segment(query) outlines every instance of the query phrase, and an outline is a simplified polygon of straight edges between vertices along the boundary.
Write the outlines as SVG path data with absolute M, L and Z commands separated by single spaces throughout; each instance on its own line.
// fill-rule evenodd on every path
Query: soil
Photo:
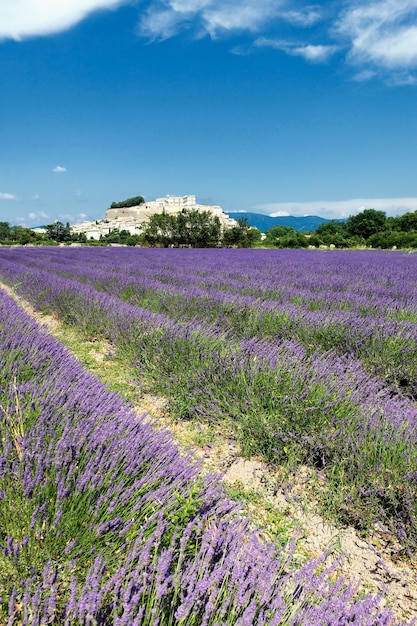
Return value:
M 134 409 L 139 414 L 147 413 L 156 426 L 170 427 L 174 438 L 182 448 L 188 443 L 193 449 L 195 456 L 201 460 L 206 470 L 219 472 L 225 483 L 239 486 L 245 490 L 254 490 L 261 495 L 264 502 L 278 511 L 284 511 L 294 519 L 298 527 L 298 539 L 307 555 L 317 556 L 328 550 L 330 558 L 340 558 L 340 572 L 350 580 L 360 580 L 364 590 L 384 594 L 382 602 L 391 607 L 396 617 L 407 620 L 417 619 L 417 561 L 398 557 L 404 553 L 402 548 L 392 537 L 384 527 L 375 527 L 373 534 L 365 540 L 353 527 L 339 528 L 324 519 L 318 512 L 317 504 L 311 497 L 312 471 L 307 467 L 300 467 L 286 482 L 291 482 L 291 489 L 277 488 L 280 483 L 277 471 L 270 468 L 258 458 L 242 458 L 237 443 L 220 435 L 212 442 L 196 445 L 190 436 L 190 432 L 184 424 L 174 422 L 164 411 L 165 400 L 150 394 L 143 394 Z M 15 295 L 12 289 L 0 282 L 0 287 L 19 302 L 21 306 L 53 335 L 59 336 L 60 322 L 52 316 L 37 312 L 27 303 Z M 99 363 L 103 362 L 109 350 L 98 348 L 92 344 L 89 354 Z

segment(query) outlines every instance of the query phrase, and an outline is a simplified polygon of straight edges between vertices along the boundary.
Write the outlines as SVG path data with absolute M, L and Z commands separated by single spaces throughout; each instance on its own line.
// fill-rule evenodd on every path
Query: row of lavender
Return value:
M 310 350 L 293 340 L 278 338 L 240 338 L 237 333 L 204 319 L 183 320 L 124 302 L 89 285 L 57 275 L 58 269 L 74 273 L 74 278 L 94 274 L 95 270 L 82 270 L 68 263 L 73 251 L 55 250 L 49 253 L 48 272 L 38 269 L 39 261 L 35 251 L 28 254 L 23 251 L 3 253 L 1 271 L 3 276 L 38 307 L 55 312 L 90 335 L 102 334 L 112 341 L 123 356 L 136 368 L 140 385 L 145 379 L 170 398 L 172 410 L 180 417 L 216 420 L 227 418 L 241 439 L 244 452 L 261 454 L 273 462 L 309 463 L 320 469 L 325 480 L 322 499 L 345 521 L 366 530 L 378 519 L 413 551 L 417 544 L 417 410 L 413 402 L 365 371 L 360 361 L 350 356 L 339 356 L 336 351 L 323 352 Z M 150 257 L 161 272 L 164 263 L 171 272 L 166 251 L 153 250 L 154 258 L 134 250 L 125 257 L 132 263 L 135 259 L 137 272 L 148 271 L 145 259 Z M 103 261 L 103 251 L 82 251 L 78 259 L 99 266 Z M 123 285 L 123 258 L 117 250 L 114 269 Z M 171 260 L 189 259 L 187 250 Z M 34 267 L 30 267 L 28 258 L 32 258 Z
M 414 396 L 417 392 L 417 267 L 413 255 L 363 251 L 352 254 L 349 250 L 326 253 L 307 251 L 173 251 L 140 251 L 103 249 L 95 251 L 67 249 L 57 254 L 48 250 L 29 250 L 19 255 L 21 264 L 54 272 L 58 275 L 70 277 L 121 298 L 177 319 L 208 319 L 241 337 L 266 337 L 297 340 L 309 349 L 336 350 L 341 354 L 351 354 L 361 359 L 370 371 Z
M 279 553 L 273 545 L 262 544 L 232 503 L 225 498 L 214 477 L 199 478 L 197 465 L 181 457 L 166 432 L 155 432 L 143 418 L 138 418 L 116 395 L 109 392 L 60 345 L 24 313 L 13 300 L 0 291 L 0 410 L 0 622 L 9 626 L 50 624 L 109 625 L 232 625 L 273 624 L 304 626 L 359 624 L 363 626 L 395 625 L 389 610 L 378 608 L 377 598 L 356 598 L 355 588 L 340 581 L 330 582 L 328 570 L 320 560 L 295 568 L 289 547 Z

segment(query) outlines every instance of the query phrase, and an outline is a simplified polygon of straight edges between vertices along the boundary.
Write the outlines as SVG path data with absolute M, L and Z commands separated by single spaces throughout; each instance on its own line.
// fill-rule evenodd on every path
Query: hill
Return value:
M 242 218 L 246 218 L 249 224 L 263 232 L 265 232 L 275 226 L 289 226 L 300 232 L 307 232 L 316 230 L 318 226 L 331 220 L 317 216 L 306 216 L 302 217 L 288 216 L 273 217 L 266 215 L 248 212 L 229 212 L 230 217 L 237 220 Z M 338 221 L 346 221 L 344 220 L 335 220 Z

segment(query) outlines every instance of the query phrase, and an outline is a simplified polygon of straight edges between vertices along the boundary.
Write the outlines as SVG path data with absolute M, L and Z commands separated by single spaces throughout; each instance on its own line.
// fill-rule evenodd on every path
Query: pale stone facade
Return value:
M 136 206 L 124 208 L 109 208 L 106 212 L 104 220 L 83 223 L 71 226 L 72 233 L 85 233 L 88 239 L 100 240 L 100 235 L 105 235 L 115 229 L 128 231 L 132 235 L 141 233 L 142 229 L 142 224 L 146 224 L 152 215 L 164 212 L 168 214 L 177 214 L 184 208 L 188 210 L 207 211 L 218 217 L 223 228 L 236 226 L 237 222 L 224 213 L 220 206 L 214 205 L 205 205 L 197 204 L 195 195 L 188 195 L 179 197 L 168 196 Z

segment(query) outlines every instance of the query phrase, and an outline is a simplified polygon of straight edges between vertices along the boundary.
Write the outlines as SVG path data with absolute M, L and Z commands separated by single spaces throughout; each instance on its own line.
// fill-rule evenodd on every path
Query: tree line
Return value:
M 159 214 L 154 214 L 150 217 L 149 222 L 143 225 L 142 242 L 150 246 L 177 247 L 199 247 L 203 248 L 212 247 L 251 247 L 260 242 L 261 234 L 259 230 L 250 227 L 246 218 L 238 221 L 236 225 L 228 228 L 222 228 L 219 217 L 210 212 L 185 208 L 177 214 L 168 214 L 164 212 Z
M 405 249 L 417 249 L 417 212 L 408 212 L 401 216 L 393 217 L 387 217 L 384 211 L 372 209 L 366 209 L 356 215 L 351 216 L 345 221 L 334 220 L 322 224 L 314 231 L 310 233 L 299 233 L 293 227 L 280 226 L 272 227 L 266 234 L 265 244 L 269 246 L 284 248 L 332 246 L 339 248 L 354 248 L 363 246 L 382 249 L 400 248 Z

